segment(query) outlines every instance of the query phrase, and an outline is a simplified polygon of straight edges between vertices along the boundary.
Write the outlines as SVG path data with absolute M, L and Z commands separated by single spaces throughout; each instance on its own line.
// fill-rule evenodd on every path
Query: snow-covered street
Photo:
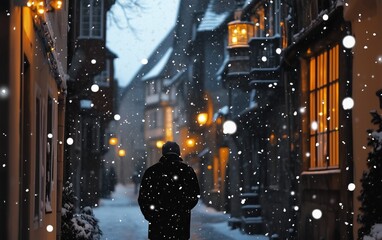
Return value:
M 103 234 L 102 240 L 143 240 L 147 239 L 147 232 L 148 224 L 141 213 L 137 201 L 137 195 L 134 194 L 134 186 L 131 184 L 125 186 L 121 185 L 116 185 L 116 190 L 110 199 L 101 199 L 99 207 L 94 209 L 94 213 L 100 222 L 99 224 Z M 256 239 L 261 240 L 267 240 L 268 238 L 264 236 L 245 235 L 238 230 L 231 230 L 227 224 L 228 215 L 206 207 L 200 203 L 192 210 L 191 236 L 191 240 L 252 240 Z

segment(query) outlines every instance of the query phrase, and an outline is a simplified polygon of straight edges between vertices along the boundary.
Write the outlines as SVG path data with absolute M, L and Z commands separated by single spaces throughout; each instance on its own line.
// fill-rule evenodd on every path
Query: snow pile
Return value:
M 78 200 L 74 195 L 72 183 L 66 181 L 63 191 L 63 204 L 61 213 L 62 223 L 61 227 L 62 235 L 62 240 L 100 240 L 101 238 L 102 232 L 98 224 L 98 220 L 95 216 L 91 207 L 84 207 L 79 214 L 74 214 L 74 201 Z
M 73 218 L 71 220 L 73 224 L 73 230 L 76 237 L 75 239 L 84 240 L 100 240 L 102 233 L 98 225 L 98 221 L 94 216 L 92 208 L 88 207 L 84 207 L 80 214 L 75 214 Z
M 382 224 L 376 224 L 372 226 L 370 234 L 368 236 L 364 236 L 363 239 L 364 240 L 382 240 Z

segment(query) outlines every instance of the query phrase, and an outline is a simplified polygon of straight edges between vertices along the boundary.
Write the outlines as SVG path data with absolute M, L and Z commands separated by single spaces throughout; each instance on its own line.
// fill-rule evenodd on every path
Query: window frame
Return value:
M 105 67 L 105 69 L 99 74 L 94 77 L 94 83 L 101 87 L 109 87 L 110 85 L 110 74 L 111 64 L 110 60 L 106 60 Z
M 104 33 L 104 1 L 102 0 L 81 0 L 80 3 L 80 13 L 79 34 L 79 38 L 94 39 L 103 39 Z M 99 34 L 95 34 L 93 31 L 94 26 L 94 22 L 97 20 L 94 18 L 98 17 L 99 16 L 99 27 L 100 29 Z M 87 9 L 84 8 L 87 3 L 89 10 L 88 18 L 89 16 L 88 22 L 89 20 L 88 26 L 85 26 L 85 14 Z M 101 3 L 100 4 L 100 9 L 98 9 L 94 8 L 97 7 L 94 3 L 98 2 Z M 97 15 L 93 14 L 96 13 L 96 10 L 99 10 L 99 15 Z
M 281 13 L 282 15 L 281 8 L 281 4 L 280 0 L 276 0 L 272 2 L 267 2 L 261 5 L 257 5 L 254 7 L 250 16 L 250 20 L 254 23 L 254 37 L 273 37 L 281 34 Z
M 306 80 L 307 84 L 308 118 L 306 131 L 307 139 L 307 149 L 309 154 L 308 161 L 308 170 L 317 170 L 338 169 L 340 166 L 339 151 L 340 127 L 340 105 L 339 101 L 340 89 L 340 66 L 339 62 L 340 54 L 340 48 L 338 44 L 333 47 L 311 56 L 307 59 L 308 73 Z M 312 129 L 312 124 L 314 120 L 317 124 L 317 129 Z

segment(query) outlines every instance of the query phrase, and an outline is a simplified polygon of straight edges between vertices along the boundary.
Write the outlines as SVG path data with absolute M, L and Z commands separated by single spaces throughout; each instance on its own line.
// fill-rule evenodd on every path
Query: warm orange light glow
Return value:
M 118 139 L 115 137 L 111 137 L 109 140 L 109 145 L 112 145 L 113 146 L 118 144 Z
M 59 10 L 57 9 L 62 9 L 63 1 L 59 0 L 53 0 L 55 1 L 51 1 L 51 3 L 50 3 L 53 8 Z
M 205 125 L 207 123 L 208 119 L 208 114 L 206 113 L 199 113 L 197 117 L 197 120 L 200 125 Z
M 339 77 L 338 73 L 339 65 L 339 48 L 338 45 L 318 55 L 310 57 L 309 72 L 310 70 L 309 79 L 310 83 L 309 88 L 309 107 L 309 113 L 311 121 L 311 127 L 305 131 L 310 134 L 310 144 L 307 146 L 309 155 L 307 161 L 310 161 L 310 169 L 318 168 L 337 167 L 339 166 L 339 132 L 338 128 L 339 122 L 339 114 L 338 110 L 339 104 Z
M 245 22 L 237 20 L 232 22 L 228 23 L 228 47 L 248 47 L 248 42 L 250 38 L 254 36 L 254 24 L 250 22 Z
M 124 157 L 126 155 L 126 151 L 123 149 L 119 149 L 118 154 L 120 157 Z
M 209 164 L 207 167 L 208 170 L 211 170 L 212 168 L 211 164 L 210 166 Z
M 191 148 L 195 146 L 195 140 L 191 138 L 189 139 L 187 139 L 186 143 L 187 147 Z
M 49 4 L 50 4 L 50 7 L 47 8 L 45 5 L 45 1 L 44 0 L 40 0 L 34 1 L 30 0 L 27 2 L 27 6 L 31 8 L 32 8 L 32 10 L 37 12 L 37 13 L 41 15 L 47 12 L 54 10 L 58 10 L 62 9 L 63 5 L 63 1 L 61 0 L 51 0 Z
M 164 146 L 164 141 L 160 140 L 159 139 L 156 143 L 156 147 L 158 148 L 162 148 L 163 144 Z
M 46 10 L 44 5 L 44 1 L 39 1 L 36 7 L 38 15 L 39 14 L 44 14 Z

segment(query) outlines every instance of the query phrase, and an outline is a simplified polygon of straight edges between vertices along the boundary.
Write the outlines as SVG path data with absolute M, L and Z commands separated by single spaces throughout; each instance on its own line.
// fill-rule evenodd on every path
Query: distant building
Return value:
M 216 209 L 227 211 L 231 216 L 227 224 L 249 234 L 265 234 L 282 239 L 355 239 L 359 225 L 357 221 L 360 204 L 357 198 L 361 190 L 360 179 L 366 167 L 367 155 L 367 135 L 366 130 L 373 127 L 370 122 L 369 111 L 380 108 L 376 91 L 382 89 L 376 80 L 381 73 L 380 39 L 378 28 L 381 17 L 381 5 L 375 0 L 365 3 L 357 0 L 349 1 L 224 1 L 184 1 L 180 4 L 178 20 L 174 30 L 174 42 L 162 50 L 163 58 L 150 67 L 142 78 L 145 82 L 144 135 L 147 156 L 146 166 L 152 165 L 161 156 L 160 147 L 167 140 L 179 141 L 182 149 L 182 157 L 196 169 L 201 186 L 203 203 Z M 356 36 L 356 46 L 347 47 L 343 45 L 344 36 Z M 226 120 L 234 121 L 237 130 L 228 133 L 224 127 Z M 347 96 L 355 101 L 354 107 L 348 109 L 341 104 Z M 347 188 L 351 182 L 357 186 L 355 192 Z
M 173 37 L 173 30 L 170 30 L 168 34 L 154 51 L 148 59 L 148 63 L 142 66 L 136 75 L 126 87 L 122 88 L 117 98 L 119 107 L 116 111 L 122 118 L 117 121 L 113 121 L 108 128 L 108 137 L 114 137 L 119 140 L 116 146 L 109 146 L 110 150 L 105 156 L 106 162 L 115 162 L 111 165 L 115 167 L 117 177 L 119 182 L 124 184 L 132 182 L 132 177 L 135 171 L 142 175 L 148 163 L 148 150 L 144 135 L 145 120 L 145 109 L 147 105 L 145 101 L 145 97 L 147 90 L 145 84 L 144 79 L 157 70 L 153 70 L 158 63 L 163 61 L 167 48 L 172 45 Z M 126 150 L 126 155 L 122 157 L 117 154 L 120 149 Z
M 84 206 L 95 206 L 101 196 L 103 156 L 107 150 L 105 134 L 105 129 L 109 121 L 113 119 L 114 79 L 114 69 L 113 60 L 117 56 L 105 48 L 106 28 L 106 13 L 115 1 L 84 1 L 74 0 L 68 5 L 69 19 L 68 48 L 68 90 L 65 138 L 73 141 L 72 145 L 66 145 L 65 156 L 65 180 L 72 182 L 74 191 L 79 200 L 76 204 L 77 209 Z

